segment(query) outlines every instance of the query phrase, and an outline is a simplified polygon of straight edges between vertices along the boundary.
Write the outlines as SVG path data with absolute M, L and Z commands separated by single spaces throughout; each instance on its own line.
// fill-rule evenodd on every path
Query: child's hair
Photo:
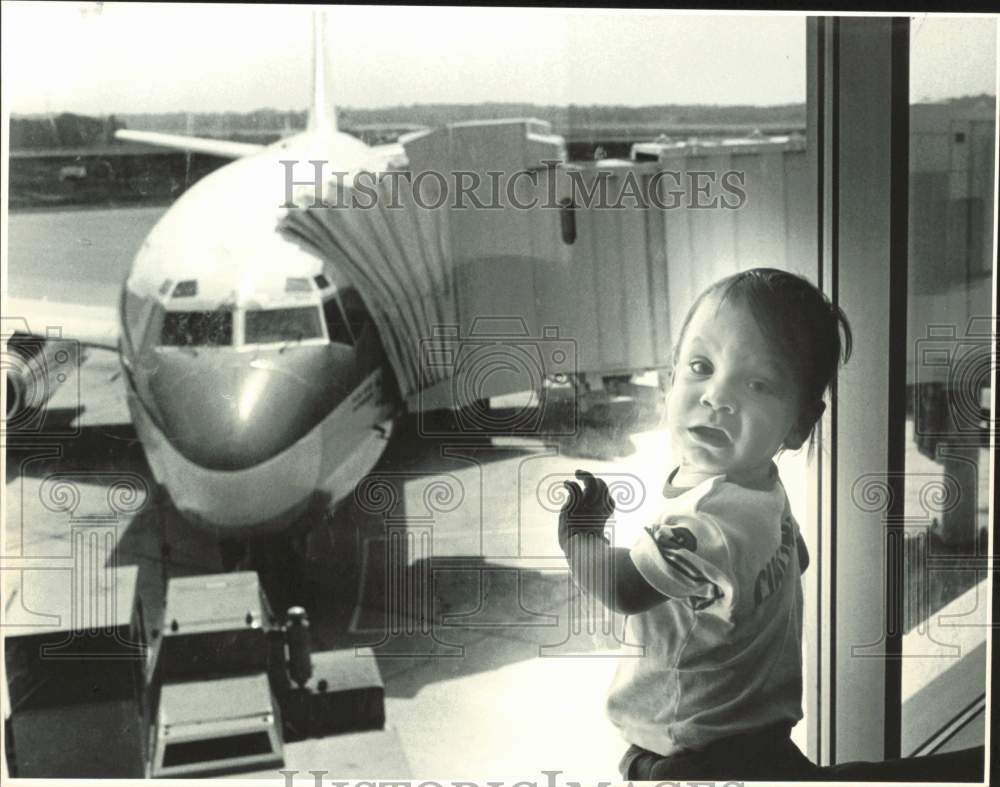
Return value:
M 712 284 L 699 295 L 687 313 L 674 348 L 673 361 L 675 366 L 686 330 L 699 305 L 710 296 L 718 296 L 720 308 L 729 300 L 746 305 L 765 336 L 800 384 L 800 414 L 813 411 L 834 382 L 841 359 L 846 363 L 851 354 L 853 340 L 846 314 L 808 280 L 791 272 L 770 268 L 756 268 L 737 273 Z

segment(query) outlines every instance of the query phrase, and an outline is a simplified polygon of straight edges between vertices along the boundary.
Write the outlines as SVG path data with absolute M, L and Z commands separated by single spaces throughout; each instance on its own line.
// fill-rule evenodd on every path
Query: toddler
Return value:
M 609 716 L 631 745 L 620 764 L 624 779 L 807 779 L 814 767 L 790 740 L 790 730 L 801 717 L 802 574 L 809 558 L 773 461 L 779 450 L 799 448 L 811 438 L 839 364 L 850 356 L 851 332 L 844 313 L 807 280 L 785 271 L 761 268 L 742 272 L 713 284 L 697 298 L 686 317 L 674 350 L 672 380 L 665 409 L 675 466 L 664 484 L 662 512 L 630 549 L 610 546 L 602 531 L 615 506 L 604 481 L 578 470 L 582 487 L 567 482 L 569 498 L 559 517 L 559 539 L 577 584 L 608 607 L 628 615 L 626 641 L 645 647 L 643 656 L 621 659 L 606 702 Z M 602 580 L 610 563 L 611 583 Z

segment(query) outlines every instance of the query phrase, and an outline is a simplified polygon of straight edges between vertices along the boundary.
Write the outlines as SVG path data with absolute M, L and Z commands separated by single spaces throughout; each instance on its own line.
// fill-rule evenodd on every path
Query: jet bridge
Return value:
M 319 253 L 356 286 L 375 321 L 409 409 L 461 408 L 480 400 L 520 390 L 539 390 L 547 378 L 583 381 L 622 377 L 670 367 L 673 337 L 695 294 L 711 281 L 738 270 L 761 265 L 805 269 L 815 256 L 809 248 L 807 167 L 802 140 L 759 138 L 686 146 L 664 141 L 633 149 L 633 159 L 567 163 L 564 142 L 543 120 L 520 120 L 460 123 L 404 137 L 406 164 L 384 173 L 366 173 L 327 185 L 323 207 L 313 207 L 313 192 L 299 194 L 284 220 L 283 231 Z

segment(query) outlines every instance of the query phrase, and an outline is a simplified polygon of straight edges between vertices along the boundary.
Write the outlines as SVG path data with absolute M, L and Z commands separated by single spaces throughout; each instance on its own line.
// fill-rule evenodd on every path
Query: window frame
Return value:
M 357 337 L 354 333 L 348 319 L 346 311 L 338 290 L 333 291 L 323 295 L 320 304 L 320 311 L 324 329 L 326 333 L 328 340 L 331 344 L 339 344 L 343 346 L 357 347 Z M 326 312 L 327 304 L 331 301 L 335 303 L 347 333 L 350 338 L 350 342 L 346 346 L 343 342 L 335 341 L 330 331 L 330 326 Z
M 984 656 L 979 649 L 962 657 L 951 670 L 928 684 L 920 700 L 935 713 L 919 730 L 902 728 L 903 547 L 905 455 L 909 173 L 909 18 L 811 17 L 807 25 L 808 150 L 815 176 L 819 282 L 824 292 L 847 312 L 855 335 L 854 355 L 842 372 L 830 406 L 822 421 L 816 460 L 817 553 L 814 557 L 817 606 L 815 631 L 807 630 L 808 755 L 822 765 L 855 760 L 879 760 L 928 752 L 947 741 L 959 725 L 975 718 L 983 686 L 956 686 L 955 679 L 975 680 L 972 666 Z M 924 740 L 914 751 L 903 750 L 904 740 Z M 992 637 L 986 636 L 986 663 L 990 664 Z

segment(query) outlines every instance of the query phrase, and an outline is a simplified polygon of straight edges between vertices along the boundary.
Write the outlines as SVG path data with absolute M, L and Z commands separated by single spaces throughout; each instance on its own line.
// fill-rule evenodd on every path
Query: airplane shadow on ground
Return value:
M 399 452 L 389 448 L 383 460 L 326 522 L 311 530 L 306 581 L 314 648 L 322 650 L 352 647 L 371 647 L 384 679 L 388 696 L 413 696 L 429 683 L 492 670 L 544 655 L 576 655 L 613 650 L 621 637 L 623 618 L 587 605 L 570 605 L 578 597 L 563 559 L 543 560 L 544 569 L 507 560 L 502 565 L 476 554 L 433 555 L 435 501 L 447 510 L 451 497 L 439 480 L 468 463 L 440 453 L 441 446 L 457 446 L 455 439 L 421 440 L 422 450 L 414 453 L 412 441 L 401 435 Z M 530 445 L 489 452 L 493 461 L 534 452 Z M 405 494 L 404 486 L 423 477 L 437 494 Z M 415 475 L 406 471 L 419 466 Z
M 624 618 L 580 602 L 567 570 L 543 570 L 499 564 L 473 556 L 456 559 L 419 558 L 404 565 L 410 559 L 389 548 L 383 565 L 368 573 L 364 591 L 347 628 L 330 629 L 322 619 L 317 620 L 317 648 L 366 647 L 374 654 L 390 697 L 413 697 L 429 684 L 492 671 L 541 657 L 576 658 L 613 653 L 619 645 Z
M 40 478 L 54 472 L 66 473 L 70 472 L 129 472 L 138 474 L 151 481 L 152 477 L 142 446 L 132 426 L 128 424 L 113 424 L 63 430 L 59 432 L 50 430 L 36 434 L 20 432 L 9 435 L 6 447 L 7 454 L 6 477 L 7 484 L 20 476 Z

